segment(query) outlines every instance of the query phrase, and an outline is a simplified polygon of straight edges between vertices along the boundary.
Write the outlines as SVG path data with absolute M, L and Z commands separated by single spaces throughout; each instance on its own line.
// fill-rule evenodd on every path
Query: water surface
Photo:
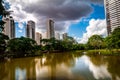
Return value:
M 120 80 L 120 56 L 112 56 L 94 55 L 86 56 L 88 55 L 82 55 L 79 53 L 60 53 L 62 54 L 57 53 L 55 54 L 47 54 L 46 56 L 40 57 L 21 58 L 16 59 L 12 59 L 4 62 L 0 62 L 0 80 Z

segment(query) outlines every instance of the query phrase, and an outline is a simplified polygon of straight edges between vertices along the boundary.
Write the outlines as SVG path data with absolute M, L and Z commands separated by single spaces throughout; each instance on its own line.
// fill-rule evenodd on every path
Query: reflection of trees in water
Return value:
M 58 64 L 60 64 L 64 62 L 67 66 L 71 66 L 75 64 L 73 64 L 74 62 L 74 57 L 72 55 L 64 54 L 60 55 L 62 54 L 51 54 L 46 56 L 46 60 L 45 65 L 49 65 L 56 66 Z
M 99 55 L 90 55 L 90 57 L 89 55 L 90 59 L 94 65 L 99 66 L 104 64 L 104 66 L 107 62 L 105 58 L 105 56 Z
M 26 70 L 24 71 L 26 71 L 26 76 L 24 76 L 28 79 L 32 79 L 30 80 L 35 79 L 36 79 L 36 60 L 35 62 L 36 57 L 34 58 L 26 58 L 12 59 L 9 61 L 4 62 L 6 63 L 0 63 L 0 80 L 15 80 L 16 72 L 15 73 L 16 69 L 18 69 L 22 71 Z M 76 54 L 68 53 L 57 53 L 55 54 L 49 54 L 45 55 L 45 59 L 46 59 L 44 63 L 44 65 L 42 61 L 44 57 L 38 57 L 36 58 L 40 60 L 39 61 L 38 65 L 39 63 L 41 67 L 39 68 L 43 67 L 48 66 L 51 68 L 51 75 L 52 77 L 50 78 L 55 78 L 53 77 L 57 75 L 55 73 L 56 69 L 56 66 L 58 66 L 63 63 L 64 64 L 66 65 L 64 66 L 71 67 L 75 65 L 75 59 L 76 57 L 80 57 L 82 55 L 80 54 L 74 53 Z
M 5 63 L 1 65 L 0 63 L 0 65 L 1 69 L 0 67 L 1 71 L 0 69 L 0 75 L 6 76 L 4 77 L 0 77 L 0 80 L 15 80 L 16 72 L 15 73 L 16 69 L 25 70 L 26 70 L 26 77 L 29 78 L 35 78 L 36 77 L 35 74 L 36 76 L 35 68 L 35 64 L 34 59 L 22 58 L 24 59 L 14 59 Z
M 120 63 L 119 65 L 120 60 L 119 56 L 108 56 L 97 55 L 93 55 L 89 56 L 90 58 L 90 59 L 94 65 L 99 66 L 104 65 L 102 64 L 106 65 L 106 63 L 108 68 L 107 69 L 110 74 L 111 74 L 112 80 L 117 80 L 117 76 L 118 77 L 120 78 Z
M 112 76 L 112 80 L 117 80 L 117 76 L 118 77 L 120 78 L 120 66 L 119 62 L 120 64 L 120 60 L 119 56 L 112 56 L 108 57 L 107 61 L 108 59 L 108 70 L 111 74 Z
M 73 54 L 75 53 L 71 54 L 73 53 L 56 53 L 54 54 L 50 54 L 46 55 L 46 60 L 45 65 L 54 65 L 55 67 L 55 65 L 63 63 L 67 65 L 65 66 L 74 66 L 75 64 L 75 59 L 76 57 L 80 57 L 82 55 L 78 53 Z
M 70 77 L 71 73 L 69 71 L 69 67 L 73 67 L 75 64 L 75 58 L 79 56 L 79 57 L 82 55 L 75 53 L 76 54 L 68 53 L 56 53 L 54 54 L 47 54 L 46 56 L 46 60 L 44 64 L 44 66 L 49 66 L 50 70 L 50 79 L 52 80 L 56 79 L 60 79 L 64 80 L 62 79 L 66 80 L 64 79 L 68 80 L 71 76 Z
M 8 72 L 7 72 L 5 68 L 5 64 L 3 62 L 1 63 L 0 64 L 0 79 L 2 79 L 6 77 Z

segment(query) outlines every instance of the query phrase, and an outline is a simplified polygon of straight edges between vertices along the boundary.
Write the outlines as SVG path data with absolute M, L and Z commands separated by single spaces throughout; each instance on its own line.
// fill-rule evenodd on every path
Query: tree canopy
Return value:
M 95 49 L 100 49 L 102 47 L 103 43 L 103 38 L 99 35 L 94 35 L 90 37 L 87 44 L 91 47 Z
M 34 52 L 34 47 L 36 44 L 37 43 L 33 40 L 29 38 L 26 38 L 22 37 L 20 38 L 16 38 L 9 40 L 8 45 L 8 49 L 9 51 L 14 53 L 15 52 L 19 54 L 21 54 L 21 55 L 26 53 L 27 54 Z
M 116 27 L 118 28 L 115 28 L 113 32 L 112 32 L 110 36 L 106 37 L 106 41 L 105 39 L 107 47 L 110 48 L 120 48 L 120 27 Z

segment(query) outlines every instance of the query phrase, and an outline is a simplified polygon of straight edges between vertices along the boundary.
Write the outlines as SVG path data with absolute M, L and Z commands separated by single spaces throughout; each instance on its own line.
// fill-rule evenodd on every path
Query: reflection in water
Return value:
M 23 70 L 19 68 L 14 69 L 16 70 L 15 73 L 15 80 L 26 80 L 26 70 L 25 69 Z
M 111 78 L 111 76 L 107 69 L 108 65 L 107 67 L 107 64 L 100 63 L 102 64 L 98 66 L 98 65 L 96 65 L 92 62 L 91 61 L 89 57 L 88 56 L 84 56 L 86 65 L 88 65 L 89 69 L 93 74 L 93 75 L 95 78 L 96 79 L 100 79 Z M 95 61 L 97 61 L 96 58 Z M 98 63 L 99 64 L 100 60 Z M 91 58 L 92 58 L 92 57 L 91 56 Z
M 47 54 L 47 55 L 43 57 L 27 58 L 11 59 L 10 61 L 6 62 L 1 62 L 0 65 L 0 80 L 120 80 L 120 65 L 118 64 L 120 61 L 119 57 L 115 56 L 111 56 L 93 55 L 89 56 L 85 55 L 82 55 L 78 53 L 62 53 L 60 54 Z

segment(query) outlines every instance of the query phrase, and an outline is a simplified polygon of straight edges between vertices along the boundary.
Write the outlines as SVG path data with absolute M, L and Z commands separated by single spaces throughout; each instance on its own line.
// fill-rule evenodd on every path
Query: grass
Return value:
M 112 50 L 106 49 L 99 49 L 95 50 L 80 50 L 75 52 L 79 52 L 85 54 L 96 54 L 109 55 L 120 55 L 120 49 L 110 49 Z

